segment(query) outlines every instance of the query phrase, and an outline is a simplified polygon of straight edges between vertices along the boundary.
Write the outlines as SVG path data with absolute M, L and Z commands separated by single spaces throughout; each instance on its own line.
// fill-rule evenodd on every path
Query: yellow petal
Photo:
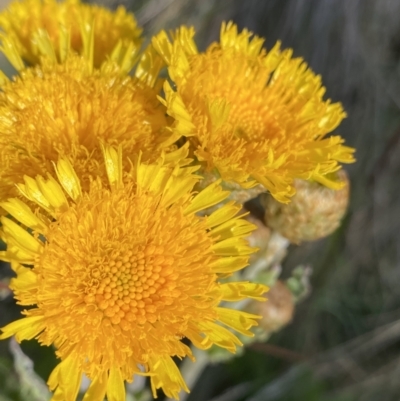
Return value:
M 82 192 L 80 182 L 78 177 L 73 167 L 68 159 L 61 159 L 54 165 L 57 177 L 60 183 L 68 195 L 75 201 L 76 201 L 82 196 Z
M 70 54 L 71 41 L 70 34 L 70 30 L 68 29 L 64 26 L 60 25 L 59 46 L 59 54 L 60 60 L 63 64 L 67 58 L 68 54 Z
M 170 177 L 167 183 L 166 188 L 164 192 L 163 199 L 163 204 L 167 207 L 172 204 L 176 202 L 191 191 L 196 183 L 199 181 L 200 177 L 193 175 L 189 175 L 185 177 Z
M 165 129 L 169 131 L 169 136 L 162 142 L 158 145 L 159 150 L 160 149 L 165 149 L 173 145 L 181 138 L 181 134 L 175 130 L 172 130 L 169 126 Z M 172 159 L 168 157 L 168 154 L 166 154 L 165 157 L 166 162 L 171 160 Z M 178 151 L 182 149 L 181 147 Z M 190 163 L 185 163 L 188 164 Z
M 243 345 L 239 339 L 229 330 L 215 323 L 211 322 L 196 322 L 200 330 L 204 332 L 209 338 L 212 343 L 226 349 L 234 354 L 236 351 L 236 346 L 240 346 Z
M 188 49 L 190 53 L 190 49 L 182 47 L 179 43 L 175 42 L 173 45 L 174 51 L 172 55 L 171 64 L 174 68 L 168 70 L 171 79 L 175 82 L 180 79 L 184 78 L 185 74 L 190 71 L 190 63 L 187 52 Z
M 51 391 L 54 391 L 57 387 L 57 391 L 58 390 L 57 386 L 59 385 L 58 377 L 61 363 L 57 365 L 56 366 L 52 371 L 49 376 L 47 383 Z
M 143 82 L 150 87 L 154 87 L 159 78 L 159 72 L 165 65 L 163 58 L 157 53 L 153 45 L 149 44 L 142 54 L 138 63 L 135 70 L 135 77 Z
M 7 238 L 7 250 L 0 252 L 0 260 L 7 262 L 18 262 L 22 264 L 26 264 L 31 265 L 33 264 L 37 255 L 31 252 L 26 252 L 28 251 L 23 250 L 16 244 L 14 240 Z
M 181 374 L 174 361 L 168 356 L 154 356 L 149 358 L 149 366 L 150 372 L 155 373 L 150 378 L 153 395 L 156 399 L 157 395 L 156 390 L 162 388 L 164 392 L 168 397 L 178 399 L 178 395 L 181 389 L 189 393 L 189 391 L 184 380 L 183 379 Z
M 194 160 L 192 159 L 187 159 L 187 157 L 189 153 L 189 144 L 188 142 L 183 146 L 174 151 L 169 152 L 164 155 L 165 164 L 174 163 L 174 165 L 184 166 L 185 165 L 189 164 Z M 174 142 L 180 138 L 174 138 L 177 139 L 173 141 L 170 145 Z M 163 147 L 167 144 L 163 143 L 162 145 Z
M 58 183 L 53 177 L 49 175 L 47 180 L 40 176 L 37 177 L 36 180 L 38 187 L 44 196 L 55 210 L 66 210 L 68 207 L 68 202 L 63 191 L 61 187 Z
M 46 57 L 47 59 L 52 60 L 55 64 L 57 61 L 57 59 L 53 44 L 51 40 L 47 31 L 43 29 L 39 29 L 39 30 L 33 33 L 32 41 L 34 41 L 35 45 L 41 55 Z
M 82 375 L 82 371 L 77 360 L 73 357 L 69 355 L 61 364 L 58 373 L 58 381 L 64 395 L 66 401 L 75 401 L 79 391 Z
M 0 206 L 15 218 L 27 227 L 37 230 L 43 233 L 46 229 L 45 223 L 37 217 L 27 205 L 18 198 L 12 198 L 5 202 L 0 203 Z
M 259 316 L 236 310 L 225 308 L 221 308 L 216 308 L 218 314 L 218 318 L 222 323 L 244 335 L 249 336 L 253 336 L 255 335 L 251 332 L 247 330 L 253 326 L 257 326 L 258 324 L 255 319 L 259 319 Z
M 281 52 L 280 48 L 281 46 L 281 42 L 277 41 L 273 48 L 269 50 L 267 54 L 262 63 L 267 69 L 271 71 L 275 69 L 278 65 L 281 59 Z
M 252 35 L 246 28 L 240 33 L 238 34 L 237 25 L 230 21 L 230 22 L 222 24 L 220 32 L 220 37 L 221 47 L 225 49 L 231 48 L 244 53 L 246 55 L 255 57 L 260 53 L 262 46 L 265 40 L 256 36 L 249 40 Z
M 120 39 L 114 48 L 111 54 L 110 59 L 116 62 L 119 67 L 120 72 L 127 74 L 131 71 L 137 60 L 138 52 L 138 48 L 133 42 L 129 42 L 128 44 L 124 41 Z M 105 66 L 108 64 L 104 64 Z
M 244 282 L 233 282 L 229 283 L 225 283 L 220 285 L 220 290 L 222 293 L 222 299 L 226 301 L 238 301 L 243 299 L 252 298 L 261 301 L 265 301 L 266 298 L 262 297 L 261 295 L 268 291 L 268 287 L 264 285 L 256 283 Z
M 213 228 L 209 233 L 214 237 L 219 237 L 220 239 L 224 239 L 232 237 L 242 237 L 246 236 L 257 228 L 255 225 L 245 220 L 237 218 L 226 222 L 217 227 Z
M 218 258 L 215 262 L 210 263 L 211 271 L 215 273 L 221 274 L 232 273 L 239 270 L 249 265 L 247 256 L 239 256 L 235 257 L 231 256 L 226 257 Z
M 107 374 L 108 373 L 104 372 L 103 373 L 99 375 L 93 380 L 85 394 L 83 398 L 83 401 L 103 401 L 105 397 L 107 386 Z
M 272 177 L 265 177 L 261 175 L 257 174 L 253 174 L 252 176 L 267 189 L 268 189 L 273 197 L 277 200 L 282 203 L 286 203 L 286 204 L 290 202 L 290 197 L 294 196 L 295 192 L 295 188 L 291 186 L 291 181 L 289 186 L 286 182 L 281 182 L 278 180 L 273 180 Z
M 191 341 L 193 345 L 199 349 L 205 350 L 208 349 L 212 346 L 212 342 L 210 341 L 209 337 L 200 333 L 197 327 L 193 327 L 193 324 L 189 321 L 189 325 L 185 332 L 185 336 Z
M 3 226 L 3 230 L 6 237 L 8 236 L 14 239 L 16 243 L 23 251 L 34 254 L 38 254 L 41 250 L 42 244 L 25 230 L 25 229 L 20 226 L 13 221 L 5 217 L 1 217 L 1 221 Z
M 165 31 L 160 31 L 157 35 L 153 36 L 152 40 L 152 44 L 153 46 L 163 59 L 166 64 L 169 64 L 171 60 L 172 48 L 172 44 L 171 44 Z
M 17 184 L 16 186 L 25 197 L 30 200 L 34 202 L 43 208 L 47 211 L 52 214 L 54 213 L 54 209 L 48 200 L 43 194 L 39 188 L 37 183 L 34 179 L 30 177 L 25 175 L 24 178 L 25 184 Z
M 238 204 L 237 205 L 234 201 L 230 201 L 215 211 L 210 215 L 206 219 L 206 224 L 208 228 L 211 228 L 222 224 L 231 219 L 242 209 L 242 205 Z
M 13 322 L 2 328 L 1 327 L 2 334 L 0 335 L 0 339 L 4 339 L 15 335 L 16 341 L 20 342 L 23 340 L 29 340 L 37 336 L 40 332 L 44 330 L 44 316 L 30 316 Z
M 229 196 L 229 191 L 223 191 L 220 185 L 220 179 L 207 187 L 194 197 L 191 203 L 191 205 L 185 208 L 184 212 L 187 216 L 187 214 L 197 213 L 198 211 L 206 209 L 217 204 L 221 202 Z
M 167 108 L 167 113 L 175 119 L 175 128 L 181 135 L 185 136 L 189 136 L 193 135 L 194 128 L 190 114 L 187 109 L 180 95 L 173 91 L 171 86 L 167 80 L 163 87 L 165 93 Z
M 178 44 L 184 48 L 185 53 L 190 55 L 194 55 L 198 54 L 198 51 L 197 46 L 194 40 L 195 31 L 193 27 L 189 27 L 182 25 L 174 32 L 173 36 L 174 42 Z
M 14 292 L 17 296 L 21 292 L 23 293 L 23 297 L 17 297 L 22 299 L 22 301 L 17 302 L 22 305 L 34 305 L 37 301 L 37 297 L 34 295 L 29 296 L 32 291 L 36 292 L 38 284 L 37 283 L 37 275 L 33 272 L 31 268 L 27 268 L 18 263 L 13 262 L 12 265 L 13 270 L 17 273 L 17 277 L 12 279 L 11 282 L 10 287 Z
M 122 188 L 123 186 L 122 152 L 122 146 L 120 145 L 117 150 L 112 147 L 107 145 L 101 144 L 101 147 L 103 152 L 107 174 L 110 184 L 111 188 Z
M 53 394 L 52 399 L 51 397 L 50 401 L 63 401 L 65 400 L 64 395 L 60 387 L 57 387 L 57 388 Z
M 150 192 L 161 193 L 165 187 L 171 175 L 172 169 L 167 167 L 163 167 L 159 164 L 147 165 L 141 163 L 137 165 L 137 184 L 138 188 L 144 189 Z
M 82 53 L 85 58 L 88 62 L 88 65 L 91 72 L 93 68 L 94 52 L 94 25 L 95 23 L 94 18 L 91 22 L 85 21 L 81 16 L 79 23 L 81 34 L 83 45 L 83 49 Z M 80 16 L 82 14 L 77 14 Z
M 253 253 L 258 250 L 257 248 L 253 248 L 249 246 L 247 241 L 241 238 L 233 237 L 234 238 L 229 238 L 219 242 L 215 243 L 211 248 L 215 253 L 215 254 L 220 256 L 241 255 L 245 255 Z
M 107 385 L 107 401 L 118 401 L 125 400 L 125 387 L 120 368 L 111 368 L 109 374 Z

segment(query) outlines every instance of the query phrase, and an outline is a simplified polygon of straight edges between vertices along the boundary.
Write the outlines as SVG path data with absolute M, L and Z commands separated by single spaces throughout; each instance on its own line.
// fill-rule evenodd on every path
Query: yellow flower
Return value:
M 218 203 L 228 195 L 216 182 L 198 194 L 191 191 L 199 177 L 194 174 L 197 167 L 169 167 L 161 160 L 153 164 L 133 163 L 130 171 L 124 173 L 122 166 L 122 150 L 107 146 L 103 148 L 108 182 L 99 177 L 93 180 L 88 192 L 82 188 L 77 175 L 68 159 L 62 157 L 55 165 L 57 178 L 37 176 L 35 180 L 25 175 L 25 183 L 18 186 L 23 195 L 37 206 L 35 213 L 19 198 L 10 199 L 1 205 L 14 219 L 2 217 L 3 235 L 8 249 L 0 256 L 12 262 L 17 275 L 11 286 L 19 303 L 30 307 L 22 313 L 27 316 L 2 328 L 1 340 L 14 335 L 18 341 L 35 338 L 43 345 L 55 345 L 60 362 L 49 377 L 49 387 L 55 391 L 54 399 L 75 401 L 83 372 L 92 380 L 84 401 L 103 400 L 106 394 L 109 401 L 125 400 L 124 381 L 131 381 L 134 374 L 145 374 L 150 376 L 154 397 L 158 388 L 162 388 L 167 396 L 176 398 L 181 388 L 188 390 L 172 357 L 192 357 L 190 348 L 181 341 L 185 337 L 201 350 L 216 345 L 234 352 L 241 343 L 231 330 L 251 336 L 249 329 L 256 324 L 257 316 L 220 306 L 221 301 L 233 301 L 249 298 L 262 299 L 266 286 L 245 282 L 220 283 L 219 279 L 245 267 L 252 251 L 245 238 L 255 227 L 236 215 L 241 206 L 230 202 L 207 217 L 198 217 L 197 212 Z
M 52 163 L 58 161 L 59 155 L 69 157 L 73 162 L 78 175 L 82 180 L 82 185 L 87 188 L 90 174 L 96 174 L 103 160 L 99 147 L 99 142 L 114 145 L 121 144 L 127 157 L 142 152 L 142 160 L 157 159 L 161 150 L 173 144 L 175 140 L 168 129 L 164 106 L 157 99 L 159 88 L 157 84 L 158 64 L 152 62 L 152 54 L 150 49 L 144 54 L 134 77 L 122 74 L 117 64 L 111 61 L 104 64 L 102 68 L 92 70 L 91 63 L 81 56 L 70 54 L 63 64 L 59 64 L 50 59 L 43 60 L 42 65 L 21 70 L 19 76 L 12 81 L 4 81 L 0 96 L 0 197 L 0 201 L 16 194 L 15 184 L 22 182 L 24 174 L 43 175 L 52 170 Z
M 2 35 L 3 47 L 7 47 L 11 42 L 15 47 L 22 58 L 32 64 L 38 63 L 40 55 L 44 53 L 53 52 L 62 60 L 67 48 L 71 47 L 74 51 L 88 54 L 88 42 L 93 41 L 94 45 L 92 57 L 95 67 L 99 67 L 113 52 L 135 55 L 141 43 L 140 37 L 142 30 L 138 27 L 134 16 L 121 7 L 114 12 L 95 5 L 81 4 L 80 0 L 67 0 L 60 3 L 55 0 L 22 0 L 11 3 L 6 10 L 0 14 L 0 26 L 4 31 Z
M 227 181 L 237 182 L 244 188 L 250 188 L 260 183 L 279 201 L 287 202 L 294 193 L 293 178 L 299 178 L 317 181 L 334 188 L 339 188 L 341 184 L 328 174 L 340 169 L 340 163 L 352 163 L 354 149 L 342 145 L 343 139 L 339 136 L 325 136 L 335 129 L 345 116 L 341 104 L 323 100 L 325 88 L 321 86 L 321 78 L 313 73 L 301 58 L 292 58 L 292 49 L 281 51 L 279 41 L 268 53 L 262 47 L 264 41 L 246 30 L 239 33 L 235 24 L 222 24 L 220 42 L 211 44 L 203 54 L 199 52 L 193 39 L 194 30 L 182 26 L 175 34 L 172 43 L 163 31 L 153 39 L 153 44 L 168 65 L 169 74 L 173 84 L 166 82 L 164 88 L 167 111 L 175 120 L 174 130 L 187 137 L 195 155 L 207 171 L 212 171 Z

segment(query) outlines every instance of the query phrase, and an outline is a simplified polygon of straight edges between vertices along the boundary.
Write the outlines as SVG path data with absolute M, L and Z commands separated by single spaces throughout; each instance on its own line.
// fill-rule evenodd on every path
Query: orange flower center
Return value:
M 155 345 L 148 345 L 161 329 L 166 342 L 156 345 L 165 352 L 169 348 L 168 342 L 184 335 L 190 318 L 205 317 L 216 319 L 213 308 L 221 301 L 212 295 L 216 285 L 216 276 L 210 270 L 208 263 L 216 258 L 211 248 L 213 243 L 202 220 L 195 215 L 184 215 L 179 204 L 169 208 L 160 207 L 161 197 L 143 193 L 137 196 L 131 187 L 112 192 L 92 189 L 90 195 L 60 215 L 57 221 L 52 223 L 46 238 L 47 242 L 35 268 L 41 276 L 38 308 L 50 311 L 47 322 L 48 327 L 53 327 L 66 343 L 80 341 L 83 347 L 90 347 L 101 337 L 118 337 L 122 343 L 132 349 L 144 340 L 141 348 L 152 349 Z
M 180 295 L 180 290 L 174 290 L 177 285 L 171 264 L 175 261 L 173 257 L 163 256 L 163 247 L 153 245 L 139 246 L 135 249 L 135 253 L 127 250 L 124 254 L 118 253 L 113 256 L 106 266 L 92 269 L 86 290 L 88 294 L 83 297 L 86 305 L 95 304 L 113 324 L 119 324 L 123 330 L 129 330 L 131 327 L 130 323 L 135 321 L 141 324 L 148 322 L 154 323 L 158 318 L 154 313 L 160 305 L 167 305 L 172 303 L 174 298 Z

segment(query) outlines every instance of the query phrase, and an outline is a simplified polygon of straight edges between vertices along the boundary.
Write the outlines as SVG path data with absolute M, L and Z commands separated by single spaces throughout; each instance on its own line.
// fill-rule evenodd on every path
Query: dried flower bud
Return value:
M 291 321 L 294 313 L 294 298 L 291 292 L 288 288 L 282 281 L 278 280 L 272 288 L 266 293 L 267 298 L 267 302 L 250 302 L 246 308 L 246 311 L 262 316 L 259 322 L 259 327 L 263 329 L 268 335 L 281 329 Z
M 275 230 L 288 239 L 293 243 L 298 243 L 302 241 L 313 241 L 324 237 L 330 234 L 338 227 L 343 216 L 347 208 L 349 195 L 349 181 L 344 170 L 338 172 L 339 177 L 344 183 L 344 187 L 339 190 L 334 190 L 321 185 L 315 182 L 311 182 L 303 180 L 295 180 L 296 193 L 289 204 L 281 204 L 268 194 L 263 197 L 263 203 L 266 210 L 265 215 L 265 221 L 268 226 Z

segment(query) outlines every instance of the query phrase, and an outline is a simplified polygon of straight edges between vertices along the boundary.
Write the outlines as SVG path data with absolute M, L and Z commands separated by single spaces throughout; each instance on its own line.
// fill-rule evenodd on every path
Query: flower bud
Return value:
M 260 302 L 252 301 L 246 306 L 246 311 L 262 316 L 259 322 L 259 328 L 261 328 L 269 335 L 280 330 L 291 321 L 294 313 L 294 298 L 291 292 L 288 288 L 282 281 L 278 280 L 272 288 L 266 293 L 267 301 L 265 302 Z
M 340 180 L 345 184 L 341 190 L 334 190 L 326 187 L 318 183 L 302 180 L 295 180 L 296 193 L 292 198 L 290 204 L 282 204 L 275 200 L 272 196 L 268 195 L 263 196 L 263 202 L 265 209 L 265 221 L 268 227 L 274 229 L 293 243 L 299 243 L 302 241 L 311 241 L 319 239 L 329 235 L 338 227 L 343 216 L 347 208 L 349 195 L 349 181 L 347 175 L 343 169 L 338 172 Z

